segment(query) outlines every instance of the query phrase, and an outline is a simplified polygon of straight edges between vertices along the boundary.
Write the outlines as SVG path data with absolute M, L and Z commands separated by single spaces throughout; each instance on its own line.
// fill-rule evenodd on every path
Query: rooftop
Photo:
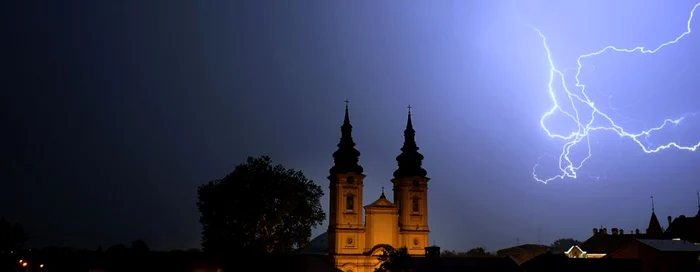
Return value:
M 696 244 L 691 242 L 679 240 L 672 240 L 650 239 L 636 239 L 640 242 L 648 246 L 660 251 L 669 252 L 700 252 L 700 244 Z

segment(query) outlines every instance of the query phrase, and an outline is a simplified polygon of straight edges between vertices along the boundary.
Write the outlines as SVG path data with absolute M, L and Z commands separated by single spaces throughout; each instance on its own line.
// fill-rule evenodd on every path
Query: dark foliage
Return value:
M 143 254 L 149 252 L 150 250 L 145 241 L 141 240 L 142 239 L 137 239 L 132 242 L 132 251 L 137 254 Z
M 469 250 L 465 252 L 460 252 L 453 250 L 446 250 L 441 253 L 441 256 L 446 257 L 485 257 L 494 256 L 492 253 L 488 252 L 483 248 L 482 247 L 478 247 Z
M 560 238 L 562 239 L 555 240 L 551 246 L 555 251 L 560 252 L 564 252 L 570 249 L 572 246 L 581 244 L 581 242 L 572 238 Z
M 198 187 L 198 201 L 197 205 L 201 215 L 200 222 L 203 228 L 202 235 L 202 246 L 205 251 L 218 253 L 235 252 L 262 253 L 279 252 L 287 252 L 306 246 L 310 239 L 312 228 L 320 224 L 326 218 L 319 201 L 323 194 L 321 187 L 306 178 L 302 172 L 286 168 L 281 165 L 273 165 L 269 157 L 263 156 L 258 158 L 249 157 L 246 163 L 237 165 L 233 171 L 223 179 L 209 182 Z
M 16 223 L 12 224 L 4 218 L 0 218 L 0 252 L 4 252 L 15 251 L 22 249 L 27 241 L 29 240 L 29 236 L 24 230 L 22 226 Z
M 471 257 L 482 257 L 493 256 L 483 248 L 482 247 L 478 247 L 476 248 L 470 249 L 466 254 L 466 256 Z
M 458 252 L 454 250 L 445 250 L 440 253 L 440 256 L 447 257 L 465 256 L 466 256 L 466 252 Z
M 126 254 L 128 250 L 124 244 L 115 244 L 117 245 L 113 245 L 108 248 L 105 253 L 109 255 L 114 255 L 121 256 Z
M 381 264 L 374 272 L 404 272 L 411 271 L 413 263 L 412 257 L 410 256 L 406 247 L 402 247 L 398 249 L 396 249 L 389 247 L 385 247 L 383 253 L 378 258 Z

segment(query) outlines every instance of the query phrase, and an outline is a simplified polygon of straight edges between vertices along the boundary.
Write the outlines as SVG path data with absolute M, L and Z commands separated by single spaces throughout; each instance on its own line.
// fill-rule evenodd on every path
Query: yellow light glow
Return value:
M 42 264 L 41 263 L 39 267 L 42 268 L 45 266 Z
M 19 263 L 23 263 L 23 260 L 21 259 L 20 258 Z
M 23 262 L 25 263 L 22 263 L 22 266 L 26 267 L 27 266 L 27 262 Z

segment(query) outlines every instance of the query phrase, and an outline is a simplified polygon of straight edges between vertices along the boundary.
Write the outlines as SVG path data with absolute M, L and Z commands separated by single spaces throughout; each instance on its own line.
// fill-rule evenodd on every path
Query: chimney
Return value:
M 618 228 L 613 228 L 611 229 L 612 235 L 618 235 Z
M 640 230 L 639 229 L 635 229 L 635 234 L 638 235 L 640 234 Z
M 597 228 L 593 228 L 593 233 L 594 237 L 598 232 L 598 229 Z
M 620 235 L 624 235 L 624 230 L 622 229 L 620 229 L 619 232 Z
M 425 256 L 429 258 L 439 258 L 441 254 L 439 246 L 433 245 L 434 246 L 425 247 Z
M 672 217 L 670 216 L 667 217 L 668 225 L 670 226 L 672 222 Z

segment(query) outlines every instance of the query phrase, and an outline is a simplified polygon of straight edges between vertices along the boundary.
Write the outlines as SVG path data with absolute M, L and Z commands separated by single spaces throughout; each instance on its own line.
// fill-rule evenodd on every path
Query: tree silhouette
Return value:
M 319 201 L 323 194 L 321 187 L 306 178 L 302 172 L 286 168 L 281 165 L 273 165 L 269 156 L 264 156 L 257 158 L 249 157 L 246 163 L 237 165 L 233 171 L 221 180 L 212 181 L 198 187 L 198 201 L 197 205 L 201 215 L 200 222 L 203 228 L 202 235 L 202 246 L 205 251 L 221 253 L 230 252 L 265 253 L 278 252 L 288 252 L 306 246 L 309 242 L 312 228 L 317 226 L 326 218 Z
M 460 253 L 461 255 L 461 252 L 458 252 L 454 250 L 445 250 L 441 252 L 440 256 L 447 257 L 452 257 L 459 256 Z
M 558 252 L 563 252 L 569 250 L 572 246 L 581 244 L 581 242 L 572 238 L 563 238 L 555 240 L 552 244 L 551 247 Z
M 105 254 L 115 256 L 122 256 L 126 254 L 127 250 L 126 246 L 123 244 L 117 244 L 110 246 L 105 252 Z
M 29 238 L 28 234 L 24 231 L 23 227 L 17 223 L 12 224 L 4 218 L 0 218 L 0 252 L 10 251 L 14 251 L 22 249 Z
M 375 269 L 375 272 L 404 272 L 411 271 L 413 263 L 412 257 L 408 253 L 407 247 L 403 247 L 396 249 L 389 247 L 385 247 L 383 253 L 378 258 L 381 263 L 379 267 Z
M 445 257 L 470 257 L 472 256 L 474 252 L 472 252 L 474 249 L 467 251 L 446 250 L 445 250 L 440 253 L 440 256 Z
M 137 254 L 142 254 L 147 253 L 149 252 L 149 248 L 145 242 L 146 241 L 140 240 L 142 239 L 137 239 L 132 242 L 132 246 L 131 247 L 133 252 Z
M 483 247 L 478 247 L 476 248 L 470 249 L 466 254 L 466 256 L 471 257 L 482 257 L 491 256 L 491 254 L 487 252 L 486 251 Z

